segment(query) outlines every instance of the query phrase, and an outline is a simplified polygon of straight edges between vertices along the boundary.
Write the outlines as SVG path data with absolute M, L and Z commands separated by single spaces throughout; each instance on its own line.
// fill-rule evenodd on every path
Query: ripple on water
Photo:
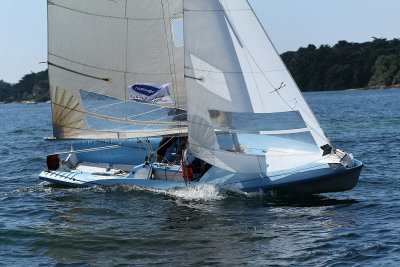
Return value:
M 26 105 L 0 105 L 0 114 L 7 114 L 7 119 L 0 131 L 0 165 L 2 185 L 0 191 L 0 263 L 12 266 L 100 265 L 187 265 L 324 266 L 395 266 L 400 261 L 399 226 L 400 200 L 399 196 L 400 182 L 397 167 L 400 156 L 397 144 L 400 140 L 398 129 L 400 90 L 368 91 L 311 93 L 306 95 L 334 145 L 351 152 L 365 164 L 357 187 L 351 191 L 313 196 L 279 195 L 272 191 L 265 194 L 249 194 L 239 191 L 205 185 L 182 189 L 152 190 L 126 185 L 103 187 L 77 188 L 49 185 L 38 180 L 37 176 L 45 166 L 45 155 L 54 152 L 68 150 L 70 142 L 45 142 L 41 138 L 51 135 L 50 105 L 32 105 L 26 113 Z M 353 111 L 354 103 L 365 103 Z M 38 125 L 44 125 L 41 130 L 36 130 Z

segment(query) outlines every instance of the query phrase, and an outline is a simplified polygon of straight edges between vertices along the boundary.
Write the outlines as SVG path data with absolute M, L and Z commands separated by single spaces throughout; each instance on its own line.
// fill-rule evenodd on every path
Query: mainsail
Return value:
M 133 0 L 48 0 L 48 57 L 54 136 L 58 138 L 79 138 L 102 139 L 157 136 L 171 134 L 178 134 L 186 132 L 186 123 L 170 111 L 186 109 L 186 98 L 184 89 L 183 50 L 181 31 L 183 13 L 182 8 L 182 0 L 165 0 L 155 1 Z M 137 84 L 168 84 L 175 105 L 168 104 L 161 106 L 139 103 L 130 100 L 129 87 Z
M 186 134 L 189 128 L 190 149 L 194 155 L 215 166 L 232 172 L 245 173 L 267 173 L 296 168 L 321 159 L 322 151 L 320 147 L 330 143 L 323 130 L 264 30 L 247 0 L 48 0 L 49 38 L 48 53 L 54 136 L 60 138 L 104 139 L 145 137 Z M 139 87 L 155 91 L 167 88 L 173 98 L 169 101 L 155 101 L 156 95 L 148 101 L 138 101 L 148 97 L 137 94 L 131 95 L 129 91 Z
M 320 159 L 322 155 L 321 146 L 330 142 L 324 132 L 258 20 L 247 0 L 184 0 L 185 79 L 187 98 L 189 135 L 191 150 L 193 154 L 213 165 L 233 172 L 244 173 L 266 173 L 295 168 Z

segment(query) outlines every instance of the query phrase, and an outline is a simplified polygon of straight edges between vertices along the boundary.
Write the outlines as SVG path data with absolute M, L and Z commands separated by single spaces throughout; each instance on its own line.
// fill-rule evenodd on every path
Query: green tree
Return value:
M 394 77 L 392 83 L 392 85 L 400 85 L 400 69 Z
M 385 55 L 379 56 L 372 68 L 373 74 L 368 85 L 369 87 L 380 86 L 389 86 L 394 84 L 394 79 L 399 71 L 400 69 L 400 56 L 393 54 L 389 55 Z
M 351 88 L 362 88 L 374 86 L 381 84 L 387 86 L 397 83 L 399 79 L 397 74 L 400 69 L 398 64 L 393 62 L 393 57 L 388 60 L 393 63 L 385 67 L 388 69 L 383 69 L 386 63 L 381 58 L 379 62 L 376 61 L 382 56 L 400 55 L 400 39 L 387 40 L 382 38 L 373 38 L 372 42 L 358 43 L 352 43 L 345 41 L 340 41 L 332 47 L 326 45 L 322 45 L 318 48 L 312 45 L 294 52 L 287 52 L 282 54 L 282 58 L 300 88 L 304 91 L 313 91 L 336 90 Z M 388 76 L 380 82 L 376 80 L 383 77 L 383 73 Z
M 42 101 L 46 101 L 50 99 L 49 92 L 48 87 L 49 87 L 47 70 L 41 72 L 28 74 L 23 77 L 18 83 L 14 84 L 10 84 L 0 80 L 0 101 L 10 102 L 15 101 L 29 100 Z

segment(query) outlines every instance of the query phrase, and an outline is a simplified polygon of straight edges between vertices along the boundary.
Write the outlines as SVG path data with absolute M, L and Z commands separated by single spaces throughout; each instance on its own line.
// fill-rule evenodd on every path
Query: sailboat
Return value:
M 72 1 L 68 0 L 48 0 L 48 59 L 53 128 L 53 139 L 75 139 L 69 151 L 47 155 L 47 169 L 40 173 L 39 178 L 45 181 L 79 187 L 99 185 L 127 184 L 152 188 L 168 188 L 192 186 L 203 183 L 243 190 L 247 192 L 271 190 L 311 193 L 336 192 L 352 189 L 358 182 L 362 164 L 350 154 L 334 148 L 279 55 L 247 0 L 103 0 Z M 175 141 L 161 161 L 156 162 L 157 153 L 166 139 Z M 198 162 L 197 170 L 186 161 L 185 153 Z

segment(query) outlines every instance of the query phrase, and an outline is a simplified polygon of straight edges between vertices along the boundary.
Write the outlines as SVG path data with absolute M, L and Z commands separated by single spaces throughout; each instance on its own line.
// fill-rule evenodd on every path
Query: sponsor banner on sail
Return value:
M 170 104 L 175 104 L 170 94 L 169 87 L 171 85 L 170 83 L 161 85 L 159 84 L 150 84 L 138 83 L 129 87 L 130 95 L 130 99 L 134 101 L 148 103 L 165 105 Z

